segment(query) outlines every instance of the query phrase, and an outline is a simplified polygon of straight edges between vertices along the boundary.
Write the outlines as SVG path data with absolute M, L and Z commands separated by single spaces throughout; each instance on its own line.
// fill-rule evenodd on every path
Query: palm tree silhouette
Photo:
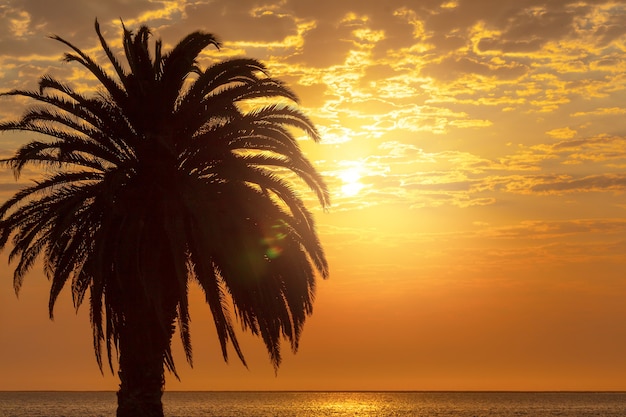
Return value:
M 87 96 L 50 76 L 41 77 L 38 91 L 14 90 L 2 95 L 27 97 L 38 102 L 18 120 L 0 123 L 0 131 L 27 131 L 46 135 L 19 148 L 13 157 L 4 160 L 18 178 L 24 167 L 33 164 L 47 169 L 47 177 L 16 193 L 0 207 L 0 249 L 12 244 L 9 259 L 16 262 L 13 286 L 18 293 L 26 274 L 40 255 L 51 285 L 49 303 L 50 318 L 60 290 L 69 283 L 77 310 L 88 291 L 95 355 L 102 371 L 104 349 L 112 372 L 114 357 L 119 366 L 118 416 L 163 416 L 162 397 L 165 367 L 177 376 L 171 349 L 171 339 L 177 326 L 188 362 L 193 363 L 189 326 L 188 287 L 193 279 L 201 286 L 212 314 L 224 359 L 228 360 L 229 343 L 245 366 L 229 312 L 233 312 L 243 328 L 262 338 L 275 369 L 281 362 L 280 340 L 286 339 L 295 353 L 306 316 L 311 315 L 316 276 L 328 277 L 327 261 L 315 230 L 313 218 L 293 185 L 302 179 L 325 208 L 330 200 L 323 179 L 301 152 L 292 129 L 297 128 L 317 142 L 320 138 L 312 122 L 293 105 L 298 99 L 284 84 L 268 76 L 265 66 L 253 59 L 232 59 L 201 68 L 196 59 L 207 46 L 221 46 L 214 35 L 194 31 L 179 42 L 170 52 L 164 53 L 159 39 L 149 51 L 150 30 L 143 25 L 135 34 L 122 25 L 126 65 L 120 63 L 104 39 L 96 19 L 95 30 L 114 73 L 106 70 L 73 44 L 59 37 L 52 37 L 72 50 L 64 55 L 67 62 L 78 62 L 98 79 L 101 89 L 97 95 Z

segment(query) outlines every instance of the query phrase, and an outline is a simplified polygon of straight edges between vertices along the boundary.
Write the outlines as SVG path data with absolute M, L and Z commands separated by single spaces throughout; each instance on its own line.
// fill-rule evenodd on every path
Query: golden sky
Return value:
M 306 324 L 298 355 L 287 354 L 276 377 L 259 340 L 244 337 L 249 370 L 235 360 L 223 365 L 208 306 L 193 292 L 192 327 L 194 370 L 186 365 L 177 338 L 174 342 L 182 381 L 169 377 L 166 390 L 626 390 L 626 5 L 625 1 L 514 0 L 237 0 L 190 1 L 114 0 L 8 0 L 0 4 L 0 89 L 35 88 L 38 77 L 48 72 L 83 90 L 95 86 L 76 66 L 60 63 L 63 46 L 46 37 L 56 33 L 92 53 L 98 53 L 93 21 L 97 16 L 108 40 L 116 44 L 121 36 L 119 17 L 132 29 L 146 23 L 169 47 L 193 30 L 216 33 L 225 45 L 220 52 L 207 51 L 206 60 L 247 55 L 267 62 L 272 75 L 287 82 L 299 94 L 305 112 L 315 120 L 325 141 L 320 146 L 303 140 L 303 149 L 324 175 L 332 191 L 332 207 L 327 213 L 315 208 L 318 229 L 330 262 L 331 279 L 319 282 L 314 314 Z M 93 355 L 87 308 L 75 315 L 68 292 L 58 301 L 54 323 L 47 319 L 48 282 L 38 269 L 28 277 L 17 300 L 5 254 L 0 265 L 0 390 L 117 390 L 117 379 L 108 373 L 101 377 Z M 5 98 L 0 101 L 0 119 L 16 119 L 28 102 Z M 27 137 L 5 134 L 0 139 L 0 156 L 9 156 Z M 0 200 L 19 188 L 8 170 L 0 172 Z

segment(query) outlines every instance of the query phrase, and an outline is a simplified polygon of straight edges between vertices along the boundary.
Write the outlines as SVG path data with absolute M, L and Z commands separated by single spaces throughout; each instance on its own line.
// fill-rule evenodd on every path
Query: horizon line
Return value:
M 492 389 L 482 390 L 390 390 L 376 390 L 372 389 L 358 390 L 323 390 L 321 389 L 309 390 L 233 390 L 221 389 L 223 390 L 164 390 L 164 393 L 171 392 L 182 392 L 189 393 L 193 392 L 204 393 L 626 393 L 626 390 L 529 390 L 496 390 Z M 18 389 L 13 390 L 2 389 L 0 393 L 5 392 L 72 392 L 77 393 L 86 392 L 107 392 L 116 393 L 116 390 L 74 390 Z

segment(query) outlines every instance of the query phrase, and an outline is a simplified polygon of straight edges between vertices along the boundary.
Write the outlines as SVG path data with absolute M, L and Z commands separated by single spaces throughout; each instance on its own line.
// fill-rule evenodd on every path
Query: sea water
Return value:
M 626 393 L 603 392 L 283 392 L 165 392 L 163 399 L 166 417 L 196 417 L 205 416 L 234 417 L 309 417 L 342 416 L 401 417 L 405 416 L 430 417 L 479 417 L 486 416 L 511 417 L 515 416 L 606 417 L 626 417 Z M 0 417 L 84 417 L 115 416 L 116 396 L 114 392 L 0 392 Z

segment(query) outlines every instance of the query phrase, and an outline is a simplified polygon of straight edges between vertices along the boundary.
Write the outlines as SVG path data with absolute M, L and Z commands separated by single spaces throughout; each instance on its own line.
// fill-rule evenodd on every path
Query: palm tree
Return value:
M 69 283 L 77 310 L 88 291 L 95 356 L 102 372 L 104 349 L 112 372 L 115 358 L 119 368 L 118 416 L 163 416 L 162 398 L 165 368 L 177 375 L 171 350 L 172 335 L 178 327 L 188 362 L 192 364 L 188 301 L 188 286 L 194 279 L 202 289 L 214 320 L 224 359 L 228 360 L 229 345 L 246 365 L 233 325 L 232 312 L 243 328 L 262 338 L 275 369 L 281 362 L 280 340 L 287 340 L 295 353 L 306 316 L 311 315 L 316 276 L 328 277 L 328 267 L 311 215 L 293 185 L 301 180 L 315 193 L 323 208 L 329 204 L 328 191 L 320 175 L 302 153 L 294 135 L 294 127 L 318 142 L 319 135 L 311 121 L 293 105 L 298 99 L 284 84 L 268 76 L 263 64 L 253 59 L 232 59 L 201 68 L 196 60 L 207 46 L 221 46 L 213 34 L 191 32 L 166 54 L 159 39 L 149 51 L 150 30 L 144 26 L 134 33 L 123 26 L 123 44 L 127 65 L 122 65 L 105 41 L 96 19 L 95 30 L 112 69 L 107 71 L 73 44 L 57 36 L 52 38 L 71 48 L 64 61 L 81 64 L 99 81 L 100 92 L 90 97 L 51 77 L 43 76 L 36 91 L 14 90 L 1 95 L 27 97 L 38 102 L 18 120 L 0 123 L 0 131 L 28 131 L 43 135 L 19 148 L 13 157 L 3 160 L 18 178 L 25 165 L 44 167 L 47 176 L 17 193 L 0 207 L 0 250 L 11 242 L 10 261 L 16 261 L 13 280 L 16 293 L 37 258 L 42 258 L 45 273 L 51 281 L 49 304 L 50 318 L 60 290 Z

